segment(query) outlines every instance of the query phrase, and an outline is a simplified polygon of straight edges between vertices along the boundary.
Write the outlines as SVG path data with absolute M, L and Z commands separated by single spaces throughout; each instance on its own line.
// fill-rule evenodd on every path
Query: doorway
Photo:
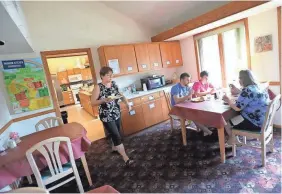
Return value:
M 90 140 L 93 141 L 103 138 L 105 136 L 102 124 L 98 118 L 98 107 L 92 106 L 91 103 L 91 99 L 92 91 L 97 83 L 97 80 L 94 65 L 90 48 L 84 48 L 82 49 L 59 50 L 55 51 L 45 51 L 41 52 L 41 55 L 46 76 L 57 117 L 61 117 L 66 122 L 76 122 L 82 124 L 87 131 L 87 135 Z

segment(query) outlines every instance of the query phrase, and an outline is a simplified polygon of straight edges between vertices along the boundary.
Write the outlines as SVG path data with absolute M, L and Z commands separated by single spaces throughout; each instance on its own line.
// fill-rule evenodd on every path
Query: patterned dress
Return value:
M 113 100 L 113 101 L 99 105 L 99 116 L 102 122 L 112 122 L 118 120 L 120 117 L 120 107 L 118 103 L 118 100 Z M 121 95 L 118 89 L 118 87 L 114 81 L 112 81 L 112 84 L 110 88 L 108 88 L 100 82 L 98 85 L 100 89 L 100 93 L 98 99 L 99 100 L 101 100 L 109 97 L 110 96 L 116 96 Z
M 258 127 L 262 127 L 269 102 L 269 96 L 266 90 L 261 89 L 259 86 L 255 85 L 250 85 L 244 88 L 243 88 L 241 93 L 236 102 L 236 106 L 241 109 L 241 115 L 252 123 Z

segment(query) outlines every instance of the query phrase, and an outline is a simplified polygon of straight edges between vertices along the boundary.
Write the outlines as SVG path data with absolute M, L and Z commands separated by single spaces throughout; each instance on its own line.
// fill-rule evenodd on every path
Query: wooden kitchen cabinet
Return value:
M 67 71 L 68 77 L 70 75 L 74 75 L 75 74 L 73 69 L 68 69 Z
M 163 121 L 162 106 L 161 99 L 156 99 L 156 100 L 148 102 L 142 104 L 143 114 L 145 122 L 146 127 L 150 127 L 150 126 L 154 125 Z
M 150 69 L 153 70 L 158 70 L 162 69 L 163 65 L 162 64 L 162 62 L 160 50 L 160 44 L 158 43 L 150 43 L 148 44 L 147 45 L 148 52 L 149 56 L 150 64 Z
M 98 106 L 92 106 L 91 101 L 91 96 L 90 92 L 89 94 L 81 92 L 79 92 L 80 101 L 81 105 L 84 109 L 87 112 L 96 118 L 97 116 L 98 118 Z
M 75 103 L 73 96 L 72 91 L 64 91 L 63 93 L 62 91 L 63 97 L 64 106 L 65 105 L 70 105 Z
M 149 67 L 151 66 L 150 63 L 149 53 L 148 51 L 147 44 L 138 44 L 134 45 L 135 52 L 138 66 L 138 68 L 139 72 L 148 71 L 152 68 Z
M 123 70 L 122 72 L 125 74 L 128 74 L 137 73 L 138 71 L 137 63 L 136 58 L 134 47 L 133 45 L 121 45 L 123 46 L 119 46 L 118 52 L 120 53 L 121 59 L 120 65 Z
M 180 46 L 180 42 L 178 41 L 175 41 L 171 42 L 161 42 L 160 45 L 161 56 L 162 58 L 163 67 L 174 67 L 181 66 L 183 65 L 182 58 L 181 50 Z
M 131 108 L 133 109 L 129 112 L 127 111 L 129 110 L 123 110 L 121 113 L 122 127 L 124 135 L 129 135 L 137 132 L 142 130 L 146 127 L 143 114 L 143 110 L 141 105 Z
M 172 56 L 172 65 L 175 66 L 182 66 L 183 64 L 182 55 L 181 51 L 180 42 L 178 41 L 174 41 L 176 42 L 171 42 L 170 44 Z
M 63 71 L 61 72 L 57 72 L 57 79 L 60 85 L 64 84 L 68 84 L 69 82 L 68 78 L 68 74 L 67 71 Z
M 73 71 L 75 75 L 77 74 L 81 74 L 81 69 L 79 68 L 73 68 Z
M 83 68 L 85 69 L 81 69 L 81 72 L 82 80 L 91 80 L 92 78 L 92 76 L 90 68 Z

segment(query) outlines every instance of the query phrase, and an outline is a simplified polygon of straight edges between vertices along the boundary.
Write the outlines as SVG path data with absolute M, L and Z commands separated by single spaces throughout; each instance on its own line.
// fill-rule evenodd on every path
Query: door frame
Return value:
M 89 64 L 94 84 L 97 84 L 97 81 L 95 69 L 92 55 L 91 50 L 90 48 L 82 48 L 78 49 L 74 49 L 60 50 L 48 51 L 44 51 L 40 52 L 46 77 L 46 78 L 50 92 L 52 98 L 53 104 L 55 111 L 55 113 L 57 117 L 61 117 L 60 109 L 58 101 L 53 85 L 47 59 L 52 58 L 68 57 L 73 56 L 87 55 L 88 56 Z

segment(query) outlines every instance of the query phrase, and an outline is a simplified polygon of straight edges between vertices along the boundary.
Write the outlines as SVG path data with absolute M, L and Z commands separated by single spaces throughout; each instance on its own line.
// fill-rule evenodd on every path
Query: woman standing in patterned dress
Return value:
M 100 71 L 100 75 L 102 82 L 97 85 L 94 89 L 92 95 L 91 101 L 93 105 L 99 106 L 99 116 L 105 128 L 109 134 L 112 141 L 113 145 L 112 149 L 120 154 L 128 167 L 134 160 L 129 159 L 125 151 L 124 144 L 123 146 L 120 133 L 121 125 L 121 116 L 120 107 L 118 103 L 118 99 L 110 98 L 113 96 L 121 96 L 122 101 L 126 104 L 129 110 L 131 109 L 130 105 L 129 105 L 127 100 L 119 91 L 118 87 L 114 81 L 112 81 L 113 71 L 110 67 L 102 67 Z

